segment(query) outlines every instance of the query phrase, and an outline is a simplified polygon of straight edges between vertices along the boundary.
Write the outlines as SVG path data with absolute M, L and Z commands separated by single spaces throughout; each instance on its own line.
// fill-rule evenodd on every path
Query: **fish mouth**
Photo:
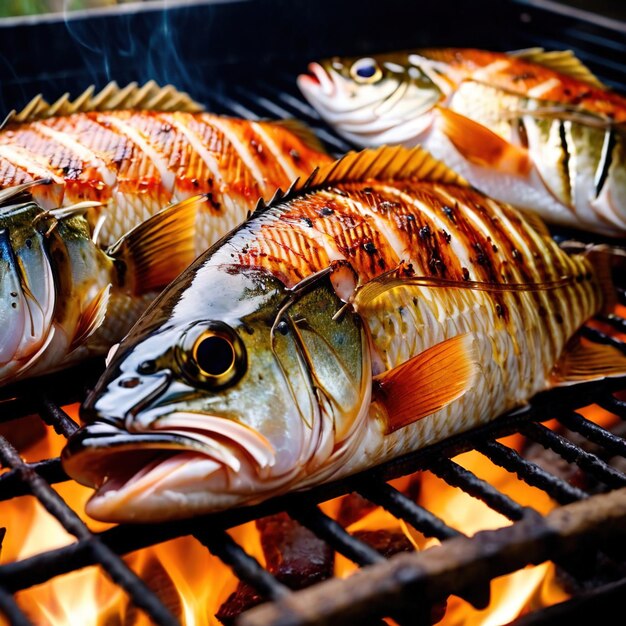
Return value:
M 62 454 L 63 468 L 70 477 L 95 490 L 86 506 L 86 512 L 93 518 L 108 522 L 150 522 L 180 519 L 242 504 L 271 471 L 276 458 L 271 444 L 255 431 L 229 419 L 190 413 L 177 413 L 157 419 L 149 432 L 129 432 L 109 423 L 95 422 L 80 429 L 73 435 Z
M 313 62 L 308 65 L 309 73 L 298 76 L 297 81 L 300 88 L 304 93 L 310 94 L 319 92 L 327 97 L 333 97 L 337 90 L 337 85 L 328 72 L 318 63 Z

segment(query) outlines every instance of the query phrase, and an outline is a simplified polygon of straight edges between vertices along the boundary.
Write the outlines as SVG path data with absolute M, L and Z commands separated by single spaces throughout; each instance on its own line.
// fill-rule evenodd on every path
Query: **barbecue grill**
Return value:
M 242 614 L 241 626 L 344 624 L 356 619 L 377 624 L 385 616 L 401 624 L 431 623 L 431 608 L 453 594 L 480 608 L 489 605 L 492 579 L 550 559 L 577 584 L 572 599 L 518 618 L 517 625 L 545 624 L 572 616 L 589 617 L 620 608 L 626 585 L 626 467 L 613 459 L 626 457 L 626 439 L 595 424 L 579 412 L 592 403 L 626 420 L 626 378 L 588 383 L 540 394 L 525 408 L 478 428 L 349 478 L 251 506 L 180 522 L 151 525 L 122 525 L 92 533 L 50 485 L 68 480 L 57 457 L 26 463 L 8 441 L 0 437 L 0 458 L 6 471 L 0 475 L 0 501 L 30 494 L 77 540 L 69 545 L 0 565 L 0 610 L 13 626 L 32 624 L 12 594 L 89 565 L 98 565 L 155 624 L 171 626 L 180 622 L 123 559 L 123 555 L 177 537 L 192 535 L 258 593 L 264 603 Z M 40 92 L 50 101 L 66 91 L 76 95 L 92 82 L 101 88 L 108 80 L 171 83 L 186 91 L 212 111 L 251 119 L 296 117 L 310 124 L 331 152 L 339 154 L 353 148 L 327 128 L 298 93 L 294 79 L 309 61 L 328 55 L 372 53 L 429 45 L 472 46 L 502 50 L 540 46 L 550 49 L 571 48 L 605 83 L 626 92 L 626 14 L 621 21 L 554 2 L 535 0 L 422 3 L 351 1 L 270 1 L 147 3 L 102 12 L 10 20 L 0 24 L 0 112 L 19 108 Z M 248 554 L 226 531 L 234 526 L 283 511 L 362 569 L 347 580 L 332 578 L 295 592 Z M 21 420 L 30 413 L 67 438 L 79 427 L 61 407 L 81 400 L 104 366 L 97 359 L 86 365 L 2 391 L 0 421 Z M 349 492 L 385 509 L 427 537 L 438 538 L 440 546 L 387 558 L 320 510 L 319 504 Z M 387 481 L 416 472 L 430 473 L 479 500 L 512 522 L 509 526 L 465 536 Z M 519 503 L 454 460 L 457 455 L 473 449 L 553 499 L 558 505 L 547 516 Z M 626 345 L 617 334 L 626 332 L 626 319 L 613 315 L 598 318 L 582 331 L 589 341 L 611 344 L 626 354 Z M 507 446 L 501 439 L 516 433 L 576 470 L 576 480 Z M 554 237 L 570 237 L 573 233 L 555 229 Z M 621 304 L 626 305 L 626 290 L 617 291 Z

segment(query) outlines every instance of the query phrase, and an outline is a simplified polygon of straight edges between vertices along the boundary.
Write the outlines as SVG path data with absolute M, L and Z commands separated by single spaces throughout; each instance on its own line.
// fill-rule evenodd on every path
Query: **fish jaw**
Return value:
M 219 449 L 201 444 L 190 436 L 165 432 L 159 433 L 129 433 L 113 425 L 100 422 L 85 426 L 76 433 L 62 455 L 63 468 L 79 482 L 96 490 L 86 506 L 86 512 L 95 519 L 110 522 L 138 522 L 163 521 L 187 517 L 197 512 L 206 512 L 240 504 L 246 496 L 228 490 L 229 474 L 227 462 L 232 463 L 232 459 L 218 460 Z

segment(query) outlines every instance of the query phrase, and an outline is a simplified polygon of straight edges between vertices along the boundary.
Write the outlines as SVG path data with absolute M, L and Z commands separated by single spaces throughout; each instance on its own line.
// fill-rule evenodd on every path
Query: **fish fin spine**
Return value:
M 538 47 L 510 52 L 511 56 L 541 65 L 547 68 L 589 84 L 597 88 L 606 89 L 606 86 L 594 75 L 590 69 L 586 66 L 577 58 L 572 50 L 565 50 L 545 51 L 543 48 Z
M 590 341 L 577 334 L 567 344 L 560 358 L 551 372 L 551 382 L 553 386 L 565 386 L 577 383 L 601 380 L 608 378 L 626 376 L 626 355 L 612 345 L 600 344 Z
M 382 146 L 380 147 L 348 152 L 336 161 L 315 168 L 308 178 L 295 180 L 286 192 L 279 189 L 268 203 L 261 199 L 251 217 L 254 217 L 276 205 L 319 188 L 348 183 L 371 181 L 392 181 L 416 179 L 417 180 L 470 187 L 469 183 L 459 174 L 440 161 L 434 158 L 430 153 L 420 146 L 409 148 L 402 146 Z
M 95 94 L 95 86 L 88 87 L 83 93 L 73 100 L 67 92 L 52 103 L 48 103 L 41 94 L 37 95 L 19 112 L 15 112 L 5 123 L 25 123 L 57 116 L 62 116 L 93 111 L 109 111 L 127 109 L 137 110 L 198 112 L 204 110 L 204 106 L 195 101 L 186 93 L 178 90 L 173 85 L 166 85 L 162 87 L 153 80 L 141 85 L 134 82 L 122 88 L 113 80 L 101 90 Z
M 384 405 L 387 414 L 386 435 L 436 412 L 458 399 L 474 385 L 479 372 L 478 357 L 475 339 L 473 333 L 466 333 L 439 343 L 395 368 L 374 377 L 374 398 Z
M 121 286 L 134 295 L 141 295 L 161 289 L 178 276 L 195 258 L 195 236 L 198 211 L 202 210 L 208 201 L 206 196 L 198 195 L 164 208 L 131 230 L 107 250 L 107 254 L 115 260 L 123 262 Z

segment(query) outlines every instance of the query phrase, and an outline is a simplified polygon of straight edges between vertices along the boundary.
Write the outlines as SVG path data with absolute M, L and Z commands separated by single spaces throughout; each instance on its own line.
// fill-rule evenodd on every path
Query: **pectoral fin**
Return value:
M 529 173 L 532 165 L 531 161 L 526 150 L 517 147 L 512 144 L 482 125 L 462 115 L 444 107 L 439 107 L 439 125 L 442 131 L 450 140 L 463 157 L 473 163 L 483 166 L 496 169 L 503 173 L 524 176 Z
M 126 269 L 123 286 L 134 295 L 149 293 L 164 287 L 181 273 L 195 259 L 195 226 L 198 212 L 207 201 L 206 195 L 198 195 L 163 209 L 130 231 L 106 251 L 113 258 L 124 262 Z
M 603 379 L 613 377 L 626 376 L 626 356 L 612 346 L 593 343 L 576 335 L 567 345 L 560 359 L 552 371 L 552 381 L 554 385 L 564 386 L 576 383 Z
M 79 346 L 95 332 L 102 324 L 105 318 L 110 297 L 110 291 L 111 285 L 109 284 L 102 288 L 96 295 L 81 315 L 70 349 L 72 350 Z
M 473 334 L 469 333 L 454 337 L 436 345 L 397 367 L 374 378 L 376 399 L 384 405 L 387 410 L 388 420 L 386 434 L 390 433 L 419 420 L 435 412 L 461 397 L 473 385 L 479 370 L 477 353 Z

